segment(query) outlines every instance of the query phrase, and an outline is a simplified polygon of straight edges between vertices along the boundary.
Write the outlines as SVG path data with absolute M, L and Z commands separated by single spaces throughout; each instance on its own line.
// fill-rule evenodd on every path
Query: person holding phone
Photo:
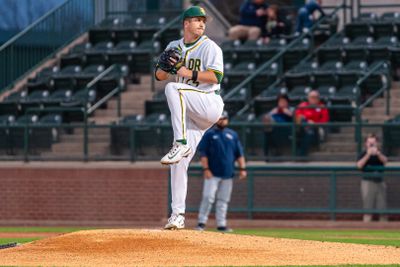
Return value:
M 374 209 L 374 208 L 382 210 L 386 209 L 386 184 L 384 181 L 382 174 L 383 170 L 371 170 L 366 167 L 381 167 L 385 166 L 388 161 L 387 157 L 379 150 L 378 143 L 378 137 L 374 134 L 369 134 L 365 140 L 365 150 L 361 154 L 358 159 L 357 163 L 357 167 L 367 174 L 362 177 L 361 184 L 361 193 L 363 205 L 363 209 Z M 364 222 L 368 222 L 372 221 L 372 214 L 364 214 L 363 219 Z M 387 215 L 380 215 L 380 221 L 387 221 Z

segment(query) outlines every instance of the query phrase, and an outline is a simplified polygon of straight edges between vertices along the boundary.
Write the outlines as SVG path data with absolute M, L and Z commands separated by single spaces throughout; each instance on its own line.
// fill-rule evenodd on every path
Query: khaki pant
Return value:
M 361 193 L 363 204 L 363 209 L 386 209 L 387 206 L 386 201 L 386 186 L 385 182 L 381 182 L 377 183 L 371 181 L 365 180 L 361 180 Z M 364 222 L 368 222 L 372 220 L 372 214 L 365 214 L 363 218 Z M 382 215 L 380 218 L 381 221 L 387 221 L 387 216 Z
M 255 26 L 236 25 L 229 29 L 229 39 L 234 40 L 241 39 L 256 40 L 260 37 L 261 33 L 261 29 L 259 27 Z

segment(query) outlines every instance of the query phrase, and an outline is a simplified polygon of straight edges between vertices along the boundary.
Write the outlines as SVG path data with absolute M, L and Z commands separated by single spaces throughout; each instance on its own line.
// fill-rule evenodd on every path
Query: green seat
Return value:
M 354 39 L 361 36 L 368 36 L 372 34 L 372 29 L 369 23 L 367 23 L 363 21 L 358 21 L 348 24 L 345 25 L 345 29 L 344 31 L 346 36 L 353 40 Z
M 351 61 L 356 60 L 367 61 L 368 57 L 368 52 L 367 47 L 349 46 L 344 49 L 345 53 L 344 62 L 347 63 Z
M 371 23 L 371 26 L 373 30 L 373 36 L 377 39 L 384 37 L 388 37 L 396 35 L 396 28 L 393 23 L 393 20 L 384 20 L 386 21 L 382 21 Z
M 284 79 L 286 86 L 287 87 L 289 92 L 298 87 L 309 87 L 311 86 L 311 82 L 310 77 L 311 79 L 311 73 L 287 73 L 286 75 L 285 73 Z
M 321 65 L 327 62 L 336 61 L 334 62 L 341 61 L 341 60 L 343 56 L 344 55 L 342 50 L 338 47 L 326 47 L 319 49 L 317 53 L 317 57 L 319 65 Z

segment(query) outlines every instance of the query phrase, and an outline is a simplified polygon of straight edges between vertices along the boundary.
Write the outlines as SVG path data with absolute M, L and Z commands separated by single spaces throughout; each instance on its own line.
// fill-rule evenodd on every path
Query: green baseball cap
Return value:
M 199 17 L 204 17 L 207 19 L 209 18 L 206 13 L 205 9 L 199 6 L 191 6 L 184 11 L 182 15 L 182 20 L 185 20 L 186 18 Z

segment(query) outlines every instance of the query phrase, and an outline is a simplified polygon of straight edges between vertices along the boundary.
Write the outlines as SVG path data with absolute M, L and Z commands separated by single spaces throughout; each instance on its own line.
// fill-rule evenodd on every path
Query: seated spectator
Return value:
M 243 40 L 256 40 L 261 37 L 261 34 L 265 26 L 266 22 L 266 10 L 268 6 L 265 2 L 265 0 L 246 0 L 242 5 L 240 9 L 240 20 L 239 25 L 233 26 L 229 31 L 229 39 L 234 40 L 240 39 Z
M 319 11 L 321 17 L 326 15 L 325 14 L 320 5 L 321 4 L 321 0 L 308 0 L 308 1 L 304 6 L 300 8 L 297 15 L 297 18 L 296 33 L 301 34 L 305 28 L 310 29 L 315 21 L 314 16 L 315 11 Z
M 274 4 L 269 6 L 266 12 L 267 16 L 267 22 L 265 26 L 264 37 L 264 42 L 267 43 L 269 42 L 270 38 L 279 37 L 283 34 L 289 34 L 290 32 L 290 21 L 287 20 L 285 14 L 281 13 L 278 6 Z
M 361 191 L 363 206 L 364 209 L 374 209 L 374 208 L 383 210 L 386 209 L 386 184 L 383 178 L 382 171 L 368 170 L 367 167 L 382 167 L 386 164 L 388 160 L 386 156 L 379 150 L 378 145 L 378 137 L 374 134 L 370 134 L 365 140 L 365 150 L 361 154 L 358 159 L 357 163 L 357 167 L 363 171 L 366 175 L 362 177 L 361 186 Z M 363 222 L 368 222 L 372 221 L 372 214 L 363 214 Z M 387 221 L 387 215 L 380 215 L 380 221 Z
M 263 117 L 263 121 L 267 126 L 276 123 L 288 123 L 292 122 L 294 109 L 289 106 L 289 100 L 288 95 L 282 94 L 277 96 L 277 107 L 274 108 L 268 113 Z M 279 153 L 278 148 L 281 142 L 288 142 L 288 139 L 291 132 L 291 127 L 268 127 L 265 129 L 265 133 L 264 152 L 266 157 L 270 156 L 269 155 L 269 149 L 272 144 L 277 151 L 277 156 Z
M 329 121 L 329 114 L 326 108 L 324 103 L 320 99 L 319 91 L 313 90 L 308 93 L 308 101 L 300 103 L 297 109 L 295 114 L 297 123 L 306 123 L 310 124 L 319 123 L 317 124 L 326 123 Z M 319 127 L 301 127 L 300 147 L 300 151 L 299 149 L 300 156 L 304 156 L 308 154 L 308 151 L 311 144 L 318 143 L 321 136 L 323 139 L 324 133 L 323 128 Z

